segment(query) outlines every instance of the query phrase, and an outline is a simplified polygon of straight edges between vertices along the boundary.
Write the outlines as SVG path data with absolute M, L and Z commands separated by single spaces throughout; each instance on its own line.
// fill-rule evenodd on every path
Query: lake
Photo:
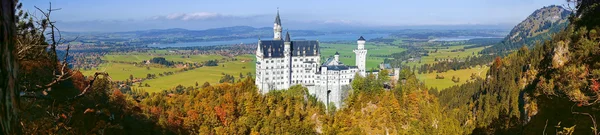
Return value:
M 361 36 L 368 40 L 370 39 L 383 37 L 387 37 L 389 34 L 334 34 L 330 35 L 308 36 L 299 36 L 297 37 L 291 36 L 292 40 L 318 40 L 322 42 L 343 41 L 355 41 Z M 162 48 L 169 47 L 179 47 L 202 46 L 209 46 L 222 45 L 245 44 L 256 44 L 259 38 L 246 38 L 244 39 L 239 39 L 223 41 L 218 41 L 196 42 L 177 43 L 167 44 L 151 44 L 147 46 L 152 47 L 158 47 Z M 261 37 L 261 39 L 268 40 L 272 40 L 272 37 Z

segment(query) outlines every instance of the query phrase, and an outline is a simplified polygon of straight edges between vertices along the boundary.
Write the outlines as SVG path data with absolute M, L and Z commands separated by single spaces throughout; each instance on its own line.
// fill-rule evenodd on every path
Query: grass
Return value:
M 109 73 L 109 74 L 113 80 L 118 81 L 122 81 L 128 79 L 130 75 L 132 75 L 137 78 L 143 78 L 147 76 L 147 74 L 156 74 L 166 72 L 180 70 L 177 68 L 164 68 L 150 67 L 150 71 L 145 67 L 139 67 L 132 64 L 114 63 L 104 63 L 100 65 L 97 70 L 90 70 L 80 71 L 85 75 L 92 75 L 96 72 L 98 71 L 105 72 Z
M 173 75 L 160 77 L 142 82 L 144 84 L 148 84 L 152 87 L 143 87 L 133 86 L 133 88 L 145 90 L 149 92 L 155 92 L 173 88 L 178 85 L 189 86 L 194 86 L 197 81 L 200 85 L 206 82 L 213 84 L 218 82 L 223 75 L 221 73 L 229 74 L 235 76 L 237 80 L 241 72 L 245 77 L 248 72 L 254 74 L 255 70 L 254 55 L 244 55 L 235 57 L 239 60 L 219 63 L 219 66 L 213 67 L 207 67 L 207 66 L 184 72 L 177 73 Z M 157 66 L 151 66 L 149 71 L 146 66 L 140 67 L 130 64 L 109 62 L 101 64 L 96 70 L 91 70 L 81 71 L 85 75 L 91 75 L 98 71 L 108 72 L 114 81 L 123 81 L 129 79 L 130 74 L 137 78 L 143 78 L 147 76 L 147 74 L 154 74 L 158 75 L 160 73 L 180 70 L 180 68 L 172 68 Z M 156 57 L 157 57 L 161 54 L 169 53 L 165 50 L 156 50 L 155 54 L 153 50 L 151 53 L 140 53 L 114 54 L 106 55 L 101 59 L 109 61 L 140 62 Z M 159 56 L 163 57 L 170 61 L 191 63 L 196 62 L 201 62 L 209 60 L 227 58 L 219 55 L 188 55 L 191 57 L 187 59 L 187 55 L 170 55 Z M 183 59 L 182 56 L 186 56 Z
M 355 59 L 355 54 L 353 51 L 358 46 L 355 44 L 339 44 L 321 43 L 321 51 L 322 61 L 324 61 L 328 58 L 333 56 L 337 50 L 340 55 L 340 59 L 344 64 L 354 66 L 356 58 Z M 385 58 L 389 58 L 384 56 L 374 56 L 377 55 L 389 55 L 400 52 L 405 51 L 405 49 L 395 46 L 380 44 L 371 44 L 367 43 L 364 47 L 368 50 L 367 57 L 366 68 L 369 69 L 374 68 L 378 68 L 379 64 L 383 62 Z
M 407 64 L 411 67 L 415 65 L 418 67 L 423 64 L 431 64 L 436 63 L 435 59 L 452 59 L 456 58 L 460 59 L 464 59 L 469 56 L 473 57 L 477 56 L 481 55 L 477 53 L 484 49 L 484 47 L 480 47 L 467 49 L 464 51 L 455 52 L 451 52 L 452 50 L 461 49 L 469 45 L 460 45 L 456 46 L 449 46 L 447 50 L 446 47 L 436 47 L 438 48 L 438 52 L 434 53 L 427 53 L 430 55 L 421 57 L 420 64 L 417 60 L 417 62 L 410 62 Z M 430 51 L 430 52 L 435 50 L 435 48 L 433 47 L 425 47 L 425 50 Z
M 248 72 L 254 74 L 255 70 L 255 65 L 254 61 L 247 61 L 243 62 L 242 60 L 220 63 L 219 66 L 211 67 L 203 67 L 188 71 L 172 75 L 144 81 L 143 84 L 148 83 L 151 87 L 141 87 L 133 86 L 137 89 L 142 89 L 148 92 L 156 92 L 176 87 L 177 85 L 190 86 L 195 86 L 196 81 L 201 86 L 204 82 L 208 82 L 212 84 L 216 84 L 220 79 L 223 76 L 222 73 L 233 75 L 236 79 L 236 82 L 239 78 L 239 74 L 242 73 L 245 77 Z M 239 56 L 238 59 L 252 59 L 253 56 L 249 55 Z M 223 67 L 220 65 L 226 65 Z
M 471 74 L 475 73 L 477 75 L 481 77 L 485 76 L 489 68 L 490 67 L 484 66 L 477 66 L 470 69 L 455 70 L 457 71 L 451 70 L 446 72 L 440 73 L 439 73 L 417 74 L 417 78 L 425 83 L 425 85 L 429 88 L 436 88 L 440 90 L 456 85 L 461 85 L 467 82 L 470 78 Z M 456 83 L 451 80 L 453 76 L 460 78 L 460 82 Z M 436 79 L 436 75 L 444 76 L 446 78 L 442 79 Z
M 113 61 L 136 62 L 141 62 L 145 60 L 149 60 L 155 57 L 163 57 L 167 60 L 169 61 L 193 63 L 196 62 L 202 62 L 215 59 L 219 60 L 225 57 L 218 55 L 191 55 L 190 54 L 188 59 L 187 57 L 188 55 L 167 55 L 161 56 L 154 54 L 148 55 L 150 54 L 141 54 L 137 53 L 139 54 L 127 54 L 123 55 L 121 54 L 117 54 L 105 55 L 102 60 Z

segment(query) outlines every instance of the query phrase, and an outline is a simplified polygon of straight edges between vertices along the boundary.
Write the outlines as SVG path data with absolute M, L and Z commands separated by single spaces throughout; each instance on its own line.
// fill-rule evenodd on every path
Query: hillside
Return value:
M 535 11 L 529 16 L 524 20 L 513 28 L 510 33 L 506 36 L 502 42 L 487 49 L 483 50 L 484 53 L 496 53 L 514 50 L 524 45 L 533 46 L 535 42 L 550 39 L 551 35 L 565 29 L 568 24 L 568 17 L 572 12 L 560 6 L 553 5 L 539 9 Z
M 473 129 L 473 134 L 581 134 L 599 134 L 596 121 L 600 120 L 596 116 L 600 115 L 600 85 L 597 81 L 600 77 L 600 50 L 598 46 L 600 42 L 600 36 L 597 32 L 600 28 L 597 22 L 588 20 L 600 17 L 596 14 L 584 14 L 585 17 L 574 18 L 564 29 L 551 36 L 551 39 L 545 40 L 529 49 L 526 45 L 502 58 L 496 58 L 490 68 L 486 77 L 474 82 L 444 90 L 439 95 L 441 104 L 447 111 L 448 115 L 459 114 L 456 119 L 462 122 L 460 126 Z M 597 11 L 600 7 L 594 6 L 588 7 L 578 7 L 578 11 L 586 11 L 581 8 Z M 516 31 L 513 33 L 528 33 L 532 31 Z M 516 38 L 508 38 L 518 42 Z

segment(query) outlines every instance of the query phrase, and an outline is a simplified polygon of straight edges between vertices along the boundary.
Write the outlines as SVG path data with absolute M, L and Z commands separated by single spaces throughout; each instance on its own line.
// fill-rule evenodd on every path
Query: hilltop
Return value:
M 568 19 L 572 12 L 566 9 L 561 6 L 551 5 L 553 6 L 544 7 L 535 11 L 524 20 L 513 28 L 510 33 L 506 36 L 502 42 L 487 49 L 483 50 L 484 53 L 494 53 L 514 50 L 524 45 L 526 45 L 530 47 L 534 45 L 537 41 L 541 41 L 550 39 L 552 34 L 554 34 L 566 28 L 569 22 Z

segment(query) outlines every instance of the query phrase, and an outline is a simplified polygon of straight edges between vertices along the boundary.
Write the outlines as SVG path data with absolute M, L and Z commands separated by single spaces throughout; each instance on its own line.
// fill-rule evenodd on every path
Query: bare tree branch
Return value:
M 598 132 L 596 121 L 595 117 L 592 115 L 588 113 L 576 112 L 573 111 L 573 107 L 576 105 L 574 104 L 571 108 L 572 115 L 573 114 L 584 115 L 588 116 L 591 120 L 593 124 L 593 131 L 594 135 L 599 135 L 600 133 L 600 132 Z

